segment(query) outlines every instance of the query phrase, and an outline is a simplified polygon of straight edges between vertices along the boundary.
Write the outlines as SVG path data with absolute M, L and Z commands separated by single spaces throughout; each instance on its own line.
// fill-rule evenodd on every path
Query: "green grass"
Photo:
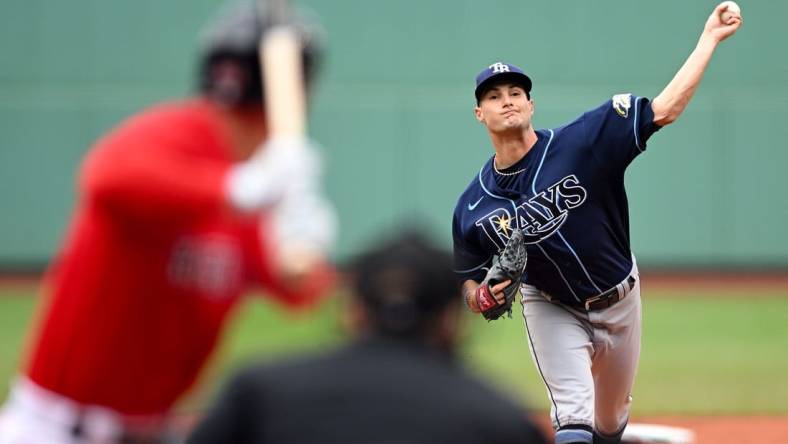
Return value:
M 0 288 L 0 399 L 5 398 L 8 384 L 16 374 L 22 350 L 26 337 L 29 321 L 32 316 L 36 298 L 33 297 L 37 290 L 33 288 Z
M 735 412 L 762 413 L 788 412 L 788 298 L 763 298 L 740 294 L 720 298 L 709 294 L 702 298 L 670 297 L 648 300 L 644 307 L 644 331 L 642 360 L 637 389 L 638 397 L 644 408 L 654 411 L 669 411 L 673 409 L 694 412 L 731 413 Z
M 643 301 L 643 336 L 640 366 L 635 388 L 633 410 L 635 415 L 668 414 L 729 414 L 788 414 L 788 293 L 769 297 L 757 297 L 727 293 L 724 297 L 708 292 L 691 296 L 682 292 L 652 292 Z M 506 322 L 488 324 L 478 318 L 471 321 L 471 337 L 465 354 L 473 368 L 481 374 L 490 375 L 517 396 L 526 399 L 537 410 L 549 409 L 545 390 L 530 358 L 521 318 L 514 317 Z
M 728 293 L 723 297 L 711 292 L 691 293 L 678 291 L 662 292 L 651 290 L 644 301 L 643 353 L 635 391 L 634 415 L 669 414 L 788 414 L 788 291 L 768 297 L 755 297 Z M 275 359 L 284 355 L 330 347 L 343 341 L 344 336 L 336 321 L 340 303 L 330 300 L 317 310 L 291 314 L 268 303 L 249 298 L 238 311 L 221 347 L 199 386 L 184 402 L 184 410 L 197 409 L 204 405 L 228 371 L 252 359 Z M 548 408 L 544 389 L 531 361 L 521 319 L 515 316 L 502 322 L 488 323 L 477 317 L 467 317 L 465 343 L 461 355 L 473 371 L 487 378 L 515 397 L 526 400 L 535 409 L 544 410 Z M 35 302 L 35 289 L 0 289 L 0 389 L 3 393 L 15 373 L 25 333 Z

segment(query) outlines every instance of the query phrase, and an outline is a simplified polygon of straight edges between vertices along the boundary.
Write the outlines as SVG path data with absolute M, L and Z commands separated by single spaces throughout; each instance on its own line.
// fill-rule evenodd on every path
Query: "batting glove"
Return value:
M 229 202 L 238 210 L 250 212 L 270 206 L 285 196 L 289 189 L 296 188 L 303 190 L 317 189 L 321 172 L 321 160 L 318 154 L 317 144 L 305 138 L 297 137 L 279 137 L 266 141 L 250 159 L 234 166 L 229 172 L 226 183 L 226 192 Z

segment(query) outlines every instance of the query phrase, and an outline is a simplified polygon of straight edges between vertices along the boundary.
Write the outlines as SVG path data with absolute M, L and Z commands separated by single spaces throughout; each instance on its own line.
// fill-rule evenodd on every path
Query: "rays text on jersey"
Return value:
M 522 199 L 516 209 L 516 214 L 512 215 L 510 210 L 505 207 L 497 208 L 476 221 L 475 225 L 481 228 L 489 239 L 502 251 L 513 228 L 512 224 L 516 223 L 525 236 L 526 243 L 535 244 L 555 233 L 563 224 L 569 216 L 569 210 L 580 206 L 585 200 L 588 192 L 580 185 L 579 181 L 575 175 L 569 175 L 531 197 Z

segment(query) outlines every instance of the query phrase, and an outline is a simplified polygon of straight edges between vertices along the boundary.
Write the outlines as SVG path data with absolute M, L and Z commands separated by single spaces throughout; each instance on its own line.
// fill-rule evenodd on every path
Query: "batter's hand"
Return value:
M 226 188 L 228 201 L 238 210 L 250 212 L 271 206 L 283 199 L 285 194 L 310 192 L 314 189 L 318 189 L 322 168 L 318 145 L 309 139 L 300 137 L 278 137 L 266 141 L 251 158 L 234 166 L 228 174 Z
M 337 231 L 337 219 L 332 203 L 318 190 L 306 190 L 294 189 L 290 192 L 286 192 L 282 200 L 271 211 L 271 227 L 274 240 L 277 244 L 281 263 L 285 272 L 289 274 L 299 274 L 304 273 L 315 263 L 321 262 L 327 257 L 335 242 Z
M 729 10 L 729 2 L 723 2 L 718 5 L 711 14 L 706 22 L 703 34 L 707 36 L 717 43 L 721 42 L 735 33 L 744 22 L 739 11 Z M 727 20 L 723 23 L 723 13 L 726 12 Z

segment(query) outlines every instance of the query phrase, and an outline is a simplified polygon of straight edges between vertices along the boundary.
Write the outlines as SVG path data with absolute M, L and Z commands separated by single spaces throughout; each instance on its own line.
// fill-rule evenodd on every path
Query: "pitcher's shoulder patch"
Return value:
M 628 93 L 626 94 L 617 94 L 612 97 L 612 105 L 617 114 L 624 118 L 628 118 L 629 110 L 631 106 L 631 99 L 632 95 Z

